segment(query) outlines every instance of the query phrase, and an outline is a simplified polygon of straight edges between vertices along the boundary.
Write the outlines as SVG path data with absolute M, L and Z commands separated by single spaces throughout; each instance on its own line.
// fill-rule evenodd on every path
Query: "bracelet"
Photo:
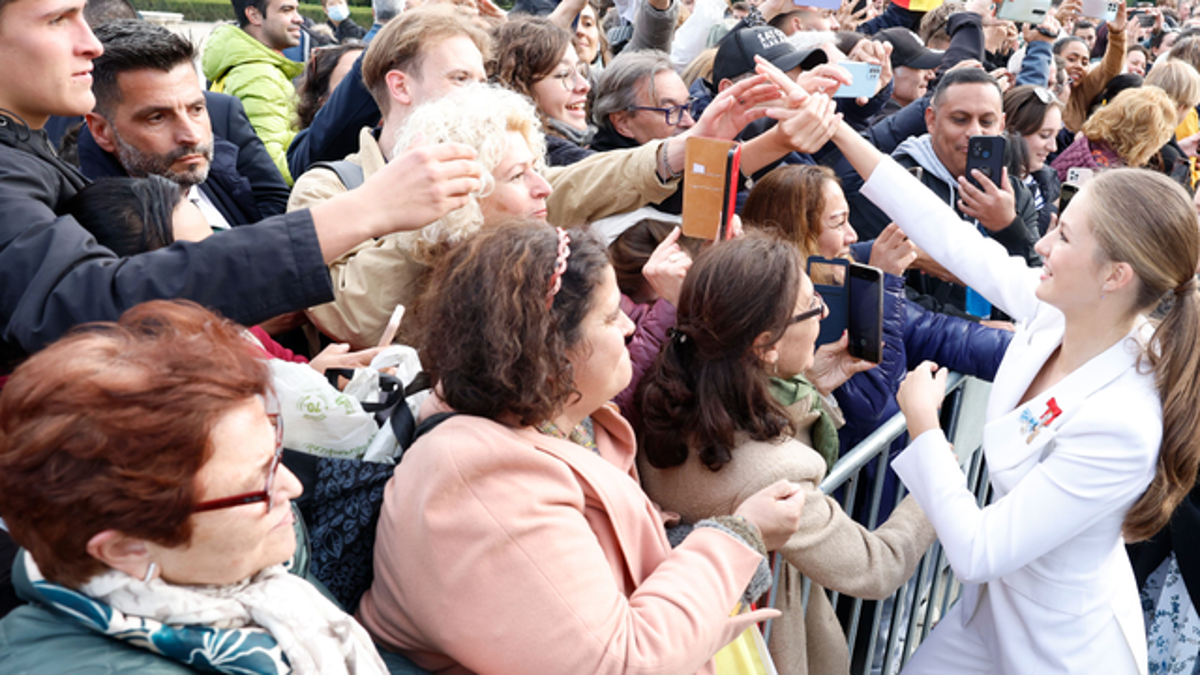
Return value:
M 662 165 L 665 169 L 668 175 L 667 180 L 674 180 L 680 178 L 684 173 L 683 169 L 677 172 L 671 167 L 669 158 L 668 147 L 668 143 L 672 140 L 669 138 L 664 140 L 659 150 L 662 160 Z

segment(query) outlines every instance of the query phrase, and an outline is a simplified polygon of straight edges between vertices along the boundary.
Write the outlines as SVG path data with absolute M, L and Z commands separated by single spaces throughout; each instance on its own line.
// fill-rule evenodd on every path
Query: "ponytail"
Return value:
M 1147 357 L 1154 370 L 1163 410 L 1163 432 L 1156 473 L 1147 490 L 1126 515 L 1123 527 L 1125 540 L 1135 542 L 1150 538 L 1165 526 L 1176 508 L 1194 486 L 1200 466 L 1200 381 L 1200 296 L 1196 288 L 1197 282 L 1194 277 L 1177 288 L 1170 308 L 1151 339 Z

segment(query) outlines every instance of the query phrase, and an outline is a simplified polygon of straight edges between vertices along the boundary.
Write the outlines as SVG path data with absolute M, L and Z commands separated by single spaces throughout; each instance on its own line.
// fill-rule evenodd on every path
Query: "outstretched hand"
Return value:
M 918 250 L 894 221 L 888 225 L 875 240 L 872 247 L 869 264 L 880 269 L 886 273 L 898 276 L 902 275 L 917 258 Z
M 732 140 L 748 123 L 766 116 L 768 110 L 760 105 L 780 97 L 780 89 L 763 75 L 756 75 L 727 88 L 716 96 L 686 135 L 725 140 Z
M 676 227 L 656 248 L 642 268 L 642 274 L 657 296 L 677 307 L 683 282 L 692 264 L 692 258 L 677 243 L 681 233 L 680 227 Z
M 915 439 L 925 432 L 939 427 L 938 412 L 944 398 L 947 378 L 949 371 L 930 361 L 924 361 L 909 373 L 902 382 L 897 393 L 897 402 L 906 419 L 910 439 Z

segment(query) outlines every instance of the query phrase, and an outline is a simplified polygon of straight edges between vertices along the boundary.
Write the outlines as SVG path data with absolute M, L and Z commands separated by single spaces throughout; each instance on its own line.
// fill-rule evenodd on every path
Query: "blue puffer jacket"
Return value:
M 883 362 L 875 368 L 855 376 L 834 393 L 847 421 L 839 432 L 840 451 L 844 454 L 863 440 L 881 424 L 899 412 L 894 395 L 906 372 L 927 359 L 955 371 L 987 381 L 992 381 L 1013 336 L 1011 332 L 987 327 L 967 320 L 930 311 L 904 298 L 904 278 L 885 274 L 884 336 L 885 348 Z M 878 523 L 889 515 L 894 502 L 896 476 L 888 469 Z M 890 447 L 889 461 L 907 446 L 907 435 L 901 435 Z M 852 246 L 853 253 L 861 259 L 869 259 L 869 242 Z M 849 509 L 853 517 L 861 522 L 866 510 Z M 873 480 L 875 463 L 867 465 L 868 480 Z M 858 490 L 860 497 L 870 494 L 871 490 Z

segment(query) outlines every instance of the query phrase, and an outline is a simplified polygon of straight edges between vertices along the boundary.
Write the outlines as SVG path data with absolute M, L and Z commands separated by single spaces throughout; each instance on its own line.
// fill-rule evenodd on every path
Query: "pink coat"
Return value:
M 362 600 L 357 616 L 383 647 L 404 653 L 423 668 L 453 672 L 569 674 L 605 673 L 674 674 L 712 671 L 711 656 L 753 622 L 771 616 L 763 611 L 729 617 L 762 557 L 739 540 L 712 528 L 700 528 L 672 551 L 666 539 L 660 511 L 641 490 L 636 477 L 634 436 L 628 424 L 609 406 L 593 414 L 599 454 L 528 428 L 512 428 L 483 418 L 461 415 L 448 419 L 409 449 L 387 488 L 378 529 L 374 584 Z

